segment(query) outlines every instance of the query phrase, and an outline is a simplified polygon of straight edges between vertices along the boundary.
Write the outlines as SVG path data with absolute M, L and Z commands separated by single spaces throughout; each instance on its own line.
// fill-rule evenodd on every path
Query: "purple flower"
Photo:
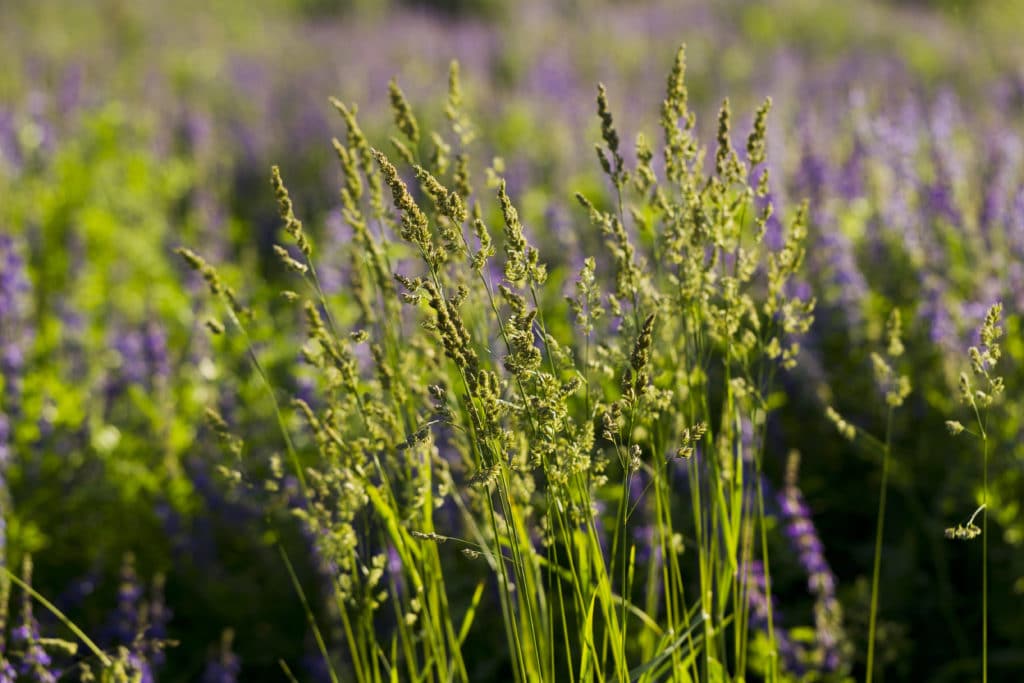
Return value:
M 54 601 L 59 606 L 62 611 L 67 612 L 80 607 L 87 598 L 95 592 L 99 575 L 98 570 L 94 569 L 84 575 L 72 581 Z
M 323 249 L 324 255 L 319 259 L 316 265 L 317 272 L 323 288 L 326 293 L 333 294 L 343 291 L 347 285 L 349 270 L 348 261 L 345 250 L 350 244 L 354 238 L 352 227 L 344 220 L 341 210 L 331 210 L 325 218 L 325 244 Z
M 109 638 L 114 644 L 128 646 L 134 642 L 140 630 L 140 617 L 139 610 L 142 604 L 143 591 L 136 573 L 134 556 L 130 552 L 124 556 L 122 562 L 117 597 L 117 606 L 111 617 L 111 623 L 108 629 Z
M 24 591 L 22 603 L 22 623 L 11 632 L 11 644 L 23 653 L 16 669 L 20 680 L 33 681 L 37 683 L 56 683 L 57 677 L 51 669 L 53 664 L 52 659 L 39 642 L 40 636 L 38 623 L 33 615 L 32 597 Z M 23 571 L 23 580 L 27 585 L 31 585 L 32 566 L 31 560 L 26 558 Z
M 803 669 L 802 661 L 804 657 L 796 644 L 791 640 L 782 625 L 783 619 L 773 594 L 770 603 L 767 596 L 766 579 L 763 564 L 760 560 L 749 560 L 743 563 L 743 573 L 747 586 L 747 599 L 750 607 L 749 626 L 752 630 L 768 631 L 769 611 L 771 612 L 775 642 L 786 670 L 795 673 L 802 673 Z
M 131 384 L 142 384 L 146 377 L 146 365 L 144 355 L 144 344 L 142 336 L 137 330 L 131 330 L 127 332 L 115 333 L 115 338 L 112 346 L 117 352 L 121 360 L 120 369 L 120 375 L 124 383 Z
M 138 683 L 155 683 L 156 679 L 152 669 L 144 655 L 136 650 L 131 650 L 124 655 L 129 671 L 138 675 Z
M 650 476 L 642 469 L 631 474 L 629 478 L 627 509 L 634 515 L 642 519 L 640 523 L 635 525 L 631 532 L 632 540 L 636 544 L 637 562 L 646 563 L 653 555 L 657 541 L 656 526 L 650 519 L 650 514 L 642 498 L 650 480 Z
M 401 581 L 402 571 L 402 561 L 400 556 L 394 546 L 389 544 L 387 550 L 387 571 L 392 580 L 397 583 Z
M 321 652 L 317 649 L 310 649 L 300 660 L 300 666 L 305 675 L 300 679 L 306 681 L 311 681 L 315 683 L 330 683 L 332 680 L 331 671 L 329 663 L 325 661 Z
M 10 166 L 16 173 L 21 165 L 22 160 L 17 135 L 17 125 L 14 114 L 10 111 L 0 110 L 0 165 Z
M 784 243 L 784 231 L 782 223 L 779 217 L 779 206 L 773 191 L 771 190 L 763 197 L 755 197 L 755 204 L 756 208 L 759 212 L 764 210 L 769 203 L 773 205 L 773 210 L 765 225 L 765 244 L 771 251 L 777 251 L 781 249 Z
M 868 298 L 870 288 L 868 282 L 858 263 L 853 243 L 836 223 L 833 213 L 827 210 L 818 212 L 817 216 L 819 231 L 815 248 L 811 250 L 810 268 L 814 271 L 816 279 L 827 286 L 826 293 L 827 301 L 842 317 L 848 330 L 855 332 L 863 327 L 862 303 Z
M 786 522 L 786 535 L 797 552 L 799 561 L 808 576 L 808 590 L 815 598 L 814 612 L 817 644 L 821 652 L 823 667 L 826 671 L 835 671 L 843 662 L 843 644 L 844 638 L 841 607 L 836 596 L 836 579 L 824 554 L 824 547 L 811 519 L 809 510 L 797 485 L 799 469 L 799 456 L 794 450 L 787 464 L 786 483 L 784 488 L 778 495 L 778 503 Z
M 1016 192 L 1013 198 L 1006 225 L 1008 241 L 1013 252 L 1017 258 L 1024 258 L 1024 184 Z
M 998 266 L 1002 266 L 1008 254 L 997 247 L 1000 232 L 1005 234 L 1006 245 L 1015 258 L 1009 260 L 1016 261 L 1023 253 L 1021 228 L 1024 221 L 1024 204 L 1021 199 L 1024 192 L 1019 181 L 1023 152 L 1021 141 L 1014 136 L 1000 135 L 990 142 L 993 148 L 986 166 L 995 169 L 984 182 L 985 198 L 978 221 Z
M 657 536 L 657 526 L 647 523 L 633 527 L 631 532 L 632 540 L 636 547 L 636 559 L 638 564 L 645 564 L 650 558 L 654 557 L 654 552 L 657 548 L 656 544 Z
M 0 409 L 0 473 L 4 469 L 10 457 L 10 452 L 11 428 L 9 418 Z M 3 474 L 0 474 L 1 479 Z
M 26 264 L 13 237 L 0 234 L 0 373 L 5 379 L 5 392 L 0 398 L 0 412 L 17 404 L 20 391 L 20 379 L 33 336 L 29 318 L 30 297 L 32 288 L 28 276 Z
M 159 382 L 166 382 L 170 377 L 171 372 L 166 330 L 161 323 L 156 320 L 152 319 L 145 324 L 143 332 L 143 350 L 152 378 Z
M 214 657 L 209 660 L 201 678 L 202 683 L 238 683 L 241 666 L 240 660 L 232 648 L 234 635 L 232 630 L 227 630 L 223 634 L 218 651 Z
M 151 596 L 148 606 L 148 627 L 145 631 L 142 647 L 148 661 L 150 671 L 158 670 L 165 662 L 164 643 L 168 636 L 168 625 L 173 615 L 173 613 L 165 603 L 164 587 L 165 581 L 162 575 L 154 579 L 151 591 Z
M 829 165 L 816 151 L 813 143 L 807 135 L 804 141 L 803 153 L 799 169 L 796 177 L 797 195 L 809 198 L 812 207 L 820 207 L 823 203 L 822 199 L 829 184 Z
M 107 391 L 110 398 L 116 398 L 129 385 L 138 385 L 148 387 L 164 385 L 170 379 L 171 371 L 166 332 L 162 324 L 155 320 L 150 320 L 141 326 L 113 332 L 112 348 L 116 350 L 120 359 L 119 371 L 110 379 Z
M 919 309 L 919 315 L 929 331 L 929 339 L 947 351 L 954 352 L 958 351 L 961 345 L 956 324 L 950 314 L 948 309 L 946 284 L 938 274 L 930 274 L 925 277 L 923 292 L 923 299 Z
M 860 131 L 855 134 L 852 150 L 842 164 L 834 180 L 836 190 L 841 197 L 848 201 L 864 196 L 865 188 L 864 176 L 865 172 L 864 166 L 867 154 L 866 145 L 862 138 Z
M 136 571 L 134 556 L 130 552 L 123 557 L 117 595 L 117 606 L 104 633 L 109 643 L 120 648 L 126 665 L 141 677 L 142 683 L 151 683 L 156 680 L 155 674 L 164 661 L 163 646 L 167 636 L 167 623 L 171 615 L 164 603 L 162 577 L 154 581 L 151 599 L 147 602 Z
M 928 185 L 923 188 L 924 204 L 929 214 L 934 217 L 944 219 L 954 226 L 959 227 L 962 223 L 962 218 L 956 205 L 953 193 L 953 189 L 946 180 L 941 179 Z

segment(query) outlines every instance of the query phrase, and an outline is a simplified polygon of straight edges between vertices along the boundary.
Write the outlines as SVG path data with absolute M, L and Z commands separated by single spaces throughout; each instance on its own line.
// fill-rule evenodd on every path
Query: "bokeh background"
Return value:
M 592 147 L 600 136 L 594 104 L 597 82 L 604 82 L 625 142 L 641 131 L 654 139 L 665 80 L 678 44 L 687 44 L 689 89 L 701 139 L 712 142 L 716 107 L 728 95 L 745 131 L 756 103 L 770 95 L 769 156 L 779 206 L 812 201 L 807 279 L 820 304 L 802 365 L 788 378 L 768 448 L 768 477 L 781 486 L 787 451 L 802 451 L 802 490 L 825 548 L 856 653 L 864 653 L 879 465 L 876 452 L 837 439 L 823 409 L 832 404 L 859 425 L 880 435 L 884 416 L 871 384 L 869 355 L 892 305 L 903 308 L 914 393 L 897 420 L 892 495 L 883 571 L 882 680 L 965 681 L 978 670 L 978 547 L 948 542 L 941 532 L 973 511 L 981 475 L 978 457 L 943 429 L 943 420 L 961 418 L 955 383 L 986 307 L 1002 299 L 1007 311 L 1007 401 L 994 425 L 991 554 L 993 680 L 1013 681 L 1024 668 L 1024 542 L 1020 311 L 1024 296 L 1024 2 L 1007 0 L 941 1 L 534 1 L 127 0 L 0 2 L 0 422 L 5 562 L 15 569 L 32 554 L 35 586 L 106 647 L 131 642 L 141 611 L 178 645 L 156 654 L 160 680 L 250 680 L 281 680 L 280 658 L 304 681 L 322 676 L 299 602 L 266 531 L 263 506 L 217 475 L 226 457 L 202 420 L 205 407 L 214 404 L 245 434 L 254 464 L 282 448 L 266 398 L 237 343 L 204 333 L 199 281 L 176 261 L 174 246 L 198 247 L 267 316 L 255 339 L 276 382 L 300 392 L 310 378 L 295 370 L 300 343 L 274 329 L 287 316 L 273 298 L 284 276 L 270 247 L 281 228 L 268 178 L 271 164 L 280 164 L 300 215 L 317 242 L 325 289 L 344 292 L 346 264 L 330 255 L 349 239 L 338 209 L 339 168 L 329 141 L 344 130 L 327 97 L 357 104 L 364 131 L 381 145 L 394 131 L 387 105 L 388 80 L 396 77 L 424 122 L 442 120 L 449 60 L 458 59 L 478 134 L 477 160 L 501 170 L 555 273 L 587 250 L 573 192 L 605 192 Z M 779 533 L 778 600 L 787 624 L 813 623 L 805 573 Z M 305 586 L 317 586 L 319 572 L 297 524 L 286 540 Z M 53 618 L 37 609 L 42 631 L 60 631 Z

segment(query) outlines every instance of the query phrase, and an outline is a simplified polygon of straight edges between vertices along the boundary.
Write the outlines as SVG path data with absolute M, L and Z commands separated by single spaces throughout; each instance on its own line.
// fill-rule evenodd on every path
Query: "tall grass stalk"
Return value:
M 879 592 L 879 585 L 888 481 L 891 446 L 892 425 L 894 408 L 890 406 L 887 413 L 886 433 L 882 456 L 882 471 L 876 527 L 876 532 L 872 579 L 868 637 L 868 645 L 865 681 L 869 682 L 873 680 L 873 672 Z
M 982 681 L 987 683 L 989 646 L 988 639 L 988 547 L 989 467 L 989 442 L 988 421 L 991 407 L 1000 400 L 1005 389 L 1003 377 L 994 372 L 1002 355 L 1001 340 L 1004 332 L 1002 325 L 1002 303 L 995 303 L 988 309 L 979 331 L 980 345 L 968 347 L 968 356 L 972 373 L 960 372 L 959 385 L 961 401 L 969 406 L 976 422 L 977 433 L 966 428 L 959 421 L 947 421 L 946 426 L 954 437 L 965 432 L 982 440 L 982 467 L 983 473 L 981 503 L 966 523 L 946 529 L 946 538 L 970 540 L 982 535 Z M 974 522 L 978 514 L 982 514 L 982 524 L 980 529 Z

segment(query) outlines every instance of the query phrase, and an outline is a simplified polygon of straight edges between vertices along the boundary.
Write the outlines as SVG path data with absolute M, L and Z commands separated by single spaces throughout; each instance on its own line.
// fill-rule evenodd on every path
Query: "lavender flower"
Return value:
M 147 375 L 147 369 L 144 354 L 144 340 L 139 330 L 131 330 L 126 332 L 115 332 L 112 346 L 117 352 L 121 360 L 119 374 L 124 384 L 143 384 Z
M 844 662 L 844 637 L 841 606 L 836 596 L 836 579 L 824 554 L 824 547 L 811 519 L 810 512 L 797 485 L 799 469 L 799 454 L 793 450 L 788 459 L 785 488 L 778 495 L 778 503 L 787 522 L 786 533 L 797 552 L 800 563 L 808 577 L 808 589 L 815 598 L 814 612 L 817 642 L 821 652 L 821 667 L 827 671 L 836 671 Z
M 807 197 L 811 200 L 811 205 L 818 208 L 823 204 L 822 199 L 830 183 L 829 173 L 830 169 L 826 161 L 817 153 L 815 145 L 808 134 L 804 139 L 802 156 L 799 169 L 796 176 L 797 195 Z M 804 130 L 809 130 L 805 125 Z
M 960 343 L 957 327 L 948 310 L 946 301 L 947 289 L 941 277 L 935 274 L 930 274 L 925 277 L 923 299 L 919 308 L 919 315 L 929 333 L 930 340 L 949 352 L 953 352 L 959 349 Z
M 853 112 L 853 146 L 849 154 L 844 161 L 834 180 L 836 192 L 845 200 L 849 201 L 863 196 L 865 192 L 865 163 L 868 156 L 868 144 L 865 139 L 869 136 L 864 93 L 858 89 L 850 93 L 849 105 Z
M 1014 192 L 1024 151 L 1020 139 L 1012 136 L 1000 135 L 991 143 L 995 148 L 990 165 L 996 169 L 991 179 L 987 184 L 987 189 L 979 223 L 984 227 L 993 227 L 1003 224 L 1009 216 L 1016 213 L 1012 206 L 1015 200 Z
M 109 399 L 114 399 L 124 391 L 127 385 L 133 384 L 151 388 L 165 386 L 170 379 L 171 371 L 166 332 L 162 324 L 155 320 L 150 320 L 141 326 L 113 332 L 111 346 L 117 353 L 120 359 L 119 371 L 109 381 L 107 391 Z
M 20 649 L 22 654 L 16 670 L 22 680 L 33 681 L 37 683 L 56 683 L 57 677 L 51 669 L 53 663 L 51 658 L 40 643 L 39 626 L 33 615 L 32 598 L 27 591 L 23 593 L 21 623 L 11 634 L 11 644 Z M 32 569 L 31 557 L 26 557 L 23 566 L 22 579 L 27 585 L 31 585 Z
M 140 619 L 139 610 L 143 593 L 136 573 L 134 556 L 129 553 L 124 556 L 120 572 L 117 607 L 113 617 L 113 622 L 111 634 L 115 643 L 123 645 L 131 644 L 139 632 Z
M 827 280 L 838 288 L 837 303 L 845 319 L 847 330 L 854 333 L 863 327 L 863 316 L 861 309 L 863 302 L 868 296 L 870 289 L 859 266 L 850 241 L 836 225 L 825 227 L 819 243 L 827 261 L 824 266 L 830 276 Z
M 137 650 L 133 649 L 127 654 L 125 659 L 129 670 L 138 677 L 133 680 L 139 683 L 155 683 L 156 679 L 150 664 L 146 659 L 144 655 Z
M 143 332 L 143 345 L 144 355 L 148 364 L 151 378 L 157 385 L 164 384 L 169 380 L 171 372 L 166 330 L 162 324 L 155 319 L 151 319 L 145 324 Z
M 11 237 L 0 235 L 0 377 L 3 381 L 4 391 L 0 396 L 0 565 L 6 565 L 7 518 L 9 503 L 6 474 L 13 438 L 11 418 L 12 411 L 17 410 L 21 388 L 20 381 L 25 359 L 25 351 L 31 339 L 27 310 L 30 287 L 24 263 Z M 30 641 L 22 664 L 43 674 L 48 663 L 46 654 L 30 637 L 35 623 L 31 615 L 31 602 L 26 598 L 27 610 L 25 620 L 29 630 L 25 632 L 23 628 L 16 629 L 15 636 L 26 635 Z M 3 640 L 3 632 L 6 627 L 10 582 L 4 578 L 0 624 L 0 683 L 15 682 L 17 671 L 7 658 Z M 30 580 L 31 564 L 26 559 L 25 572 Z M 25 644 L 25 639 L 15 644 Z
M 782 248 L 784 241 L 784 232 L 782 223 L 777 210 L 778 205 L 776 196 L 773 190 L 769 190 L 763 197 L 759 196 L 755 197 L 755 207 L 758 212 L 762 212 L 768 204 L 772 205 L 774 210 L 767 220 L 765 227 L 765 245 L 771 250 L 776 251 Z
M 241 667 L 240 659 L 232 650 L 234 635 L 233 631 L 229 629 L 223 633 L 218 651 L 214 657 L 209 660 L 202 676 L 201 683 L 238 683 Z
M 10 421 L 0 406 L 0 470 L 5 469 L 6 464 L 10 458 L 10 453 L 9 444 L 11 440 L 11 428 Z M 2 473 L 0 473 L 0 478 L 2 478 Z
M 167 625 L 172 612 L 165 606 L 163 590 L 164 580 L 159 575 L 153 582 L 151 598 L 147 601 L 136 571 L 134 555 L 127 553 L 122 562 L 118 592 L 118 603 L 108 628 L 108 637 L 120 650 L 124 665 L 139 677 L 140 683 L 153 683 L 156 679 L 156 673 L 165 661 L 164 649 L 167 636 Z
M 389 543 L 386 553 L 387 557 L 386 567 L 387 573 L 395 589 L 399 594 L 403 590 L 402 569 L 402 563 L 401 558 L 395 547 Z
M 165 580 L 162 575 L 158 575 L 153 581 L 150 600 L 148 604 L 148 626 L 143 634 L 142 650 L 149 665 L 150 671 L 156 671 L 163 665 L 166 659 L 164 647 L 168 637 L 168 626 L 173 614 L 172 610 L 166 605 L 164 592 Z
M 21 156 L 17 136 L 17 126 L 13 112 L 0 109 L 0 170 L 7 166 L 16 173 L 21 164 Z
M 802 668 L 797 649 L 783 628 L 779 610 L 774 595 L 769 605 L 766 590 L 766 578 L 761 560 L 750 560 L 744 563 L 744 573 L 747 589 L 747 599 L 750 606 L 749 628 L 767 632 L 769 611 L 771 611 L 776 645 L 787 670 L 793 672 L 800 672 Z
M 17 406 L 21 386 L 20 380 L 26 361 L 27 352 L 33 337 L 29 321 L 29 301 L 31 287 L 25 262 L 13 237 L 0 234 L 0 374 L 4 379 L 4 394 L 0 396 L 0 414 Z M 0 438 L 0 453 L 4 453 L 7 440 Z

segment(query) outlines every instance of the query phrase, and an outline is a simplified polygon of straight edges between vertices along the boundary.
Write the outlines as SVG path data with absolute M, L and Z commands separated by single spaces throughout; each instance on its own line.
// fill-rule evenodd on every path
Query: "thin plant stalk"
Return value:
M 890 406 L 888 410 L 887 419 L 886 435 L 883 452 L 881 486 L 877 518 L 872 580 L 868 641 L 868 647 L 865 679 L 866 683 L 870 683 L 873 679 L 873 673 L 878 607 L 880 572 L 885 517 L 888 479 L 891 450 L 891 437 L 894 407 Z
M 989 444 L 985 427 L 979 423 L 983 441 L 983 473 L 982 538 L 983 563 L 982 571 L 982 601 L 983 617 L 982 640 L 983 647 L 982 658 L 983 683 L 987 683 L 988 679 L 988 543 L 987 520 L 989 465 Z

